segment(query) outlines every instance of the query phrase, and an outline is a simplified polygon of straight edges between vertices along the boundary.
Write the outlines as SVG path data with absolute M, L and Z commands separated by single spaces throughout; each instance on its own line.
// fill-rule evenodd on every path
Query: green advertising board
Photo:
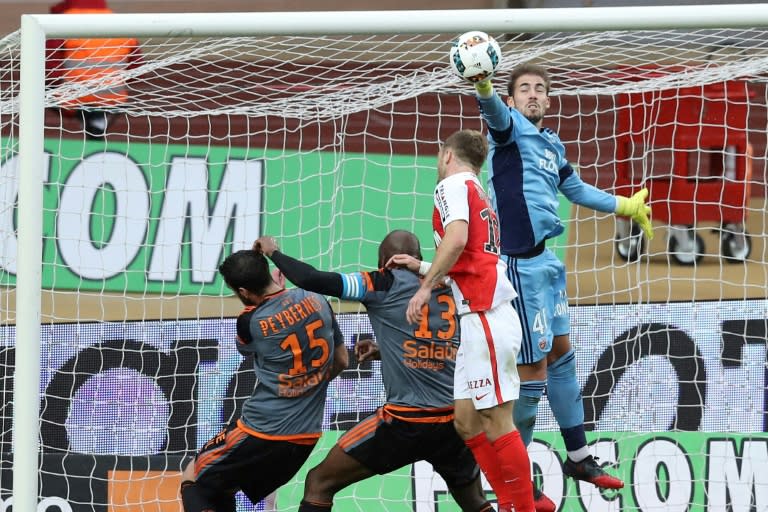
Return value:
M 225 254 L 249 246 L 262 233 L 277 237 L 284 251 L 317 266 L 343 272 L 376 266 L 378 242 L 392 229 L 412 229 L 422 241 L 426 259 L 433 255 L 431 220 L 433 190 L 436 178 L 433 156 L 367 154 L 320 151 L 305 152 L 221 146 L 126 143 L 56 139 L 46 139 L 46 178 L 41 206 L 44 210 L 43 288 L 52 289 L 129 293 L 216 294 L 228 293 L 215 269 Z M 0 197 L 0 236 L 4 241 L 0 257 L 0 285 L 15 285 L 16 238 L 14 233 L 20 221 L 16 204 L 18 158 L 14 139 L 2 139 L 4 193 Z M 553 245 L 562 248 L 567 235 L 562 235 Z M 564 203 L 561 213 L 567 214 L 569 208 Z
M 587 433 L 593 452 L 603 455 L 602 462 L 627 461 L 613 466 L 608 471 L 625 481 L 625 488 L 618 490 L 600 491 L 591 484 L 576 481 L 563 476 L 560 464 L 565 451 L 560 434 L 556 432 L 536 433 L 534 442 L 529 449 L 539 485 L 562 511 L 576 512 L 585 511 L 685 512 L 765 510 L 768 506 L 768 438 L 762 435 L 689 432 L 633 433 L 629 432 L 611 432 Z M 443 481 L 436 482 L 432 476 L 431 466 L 422 462 L 383 476 L 377 476 L 349 487 L 338 494 L 334 501 L 334 510 L 340 512 L 460 512 L 459 508 L 447 492 Z M 296 511 L 301 498 L 307 470 L 319 463 L 338 437 L 339 432 L 326 432 L 310 458 L 296 477 L 278 492 L 279 510 Z M 484 487 L 490 500 L 495 497 L 486 481 Z

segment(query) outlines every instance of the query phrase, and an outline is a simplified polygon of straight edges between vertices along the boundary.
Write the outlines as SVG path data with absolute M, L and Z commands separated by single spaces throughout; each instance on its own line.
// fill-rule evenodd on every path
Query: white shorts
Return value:
M 461 337 L 459 349 L 457 353 L 454 377 L 454 399 L 472 399 L 476 409 L 485 409 L 518 399 L 520 390 L 520 381 L 516 363 L 521 344 L 522 334 L 519 318 L 510 302 L 505 302 L 486 312 L 464 314 L 460 318 Z

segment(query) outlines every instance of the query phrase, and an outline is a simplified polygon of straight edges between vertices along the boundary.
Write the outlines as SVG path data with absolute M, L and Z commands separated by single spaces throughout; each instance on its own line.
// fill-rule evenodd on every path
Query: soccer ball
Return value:
M 497 42 L 489 35 L 480 31 L 471 31 L 463 34 L 454 42 L 450 50 L 449 58 L 451 69 L 460 77 L 471 82 L 477 82 L 490 79 L 495 72 L 501 61 L 501 51 Z

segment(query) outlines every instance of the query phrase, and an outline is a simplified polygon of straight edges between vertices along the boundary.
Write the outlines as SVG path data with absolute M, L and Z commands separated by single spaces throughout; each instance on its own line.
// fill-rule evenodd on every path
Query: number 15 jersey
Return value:
M 297 287 L 269 295 L 266 301 L 256 307 L 247 307 L 239 316 L 237 322 L 238 350 L 243 354 L 253 354 L 255 360 L 254 369 L 258 382 L 249 398 L 244 402 L 241 419 L 251 433 L 259 433 L 262 437 L 283 439 L 320 437 L 327 389 L 336 346 L 343 344 L 343 337 L 330 306 L 324 297 Z
M 458 313 L 462 314 L 489 310 L 503 302 L 508 302 L 518 296 L 506 276 L 506 265 L 499 259 L 499 231 L 497 217 L 476 175 L 469 171 L 448 176 L 437 184 L 434 194 L 433 226 L 436 246 L 439 245 L 445 233 L 445 227 L 453 221 L 462 220 L 468 222 L 468 238 L 464 249 L 457 261 L 447 274 L 450 278 Z

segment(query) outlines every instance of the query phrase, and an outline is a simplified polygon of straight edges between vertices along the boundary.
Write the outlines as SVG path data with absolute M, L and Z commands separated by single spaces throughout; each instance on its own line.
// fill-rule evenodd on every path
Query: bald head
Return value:
M 417 237 L 411 232 L 404 230 L 394 230 L 384 238 L 379 247 L 379 259 L 378 264 L 379 268 L 383 268 L 386 263 L 393 255 L 400 254 L 407 254 L 421 260 L 422 256 L 420 249 L 420 243 Z

